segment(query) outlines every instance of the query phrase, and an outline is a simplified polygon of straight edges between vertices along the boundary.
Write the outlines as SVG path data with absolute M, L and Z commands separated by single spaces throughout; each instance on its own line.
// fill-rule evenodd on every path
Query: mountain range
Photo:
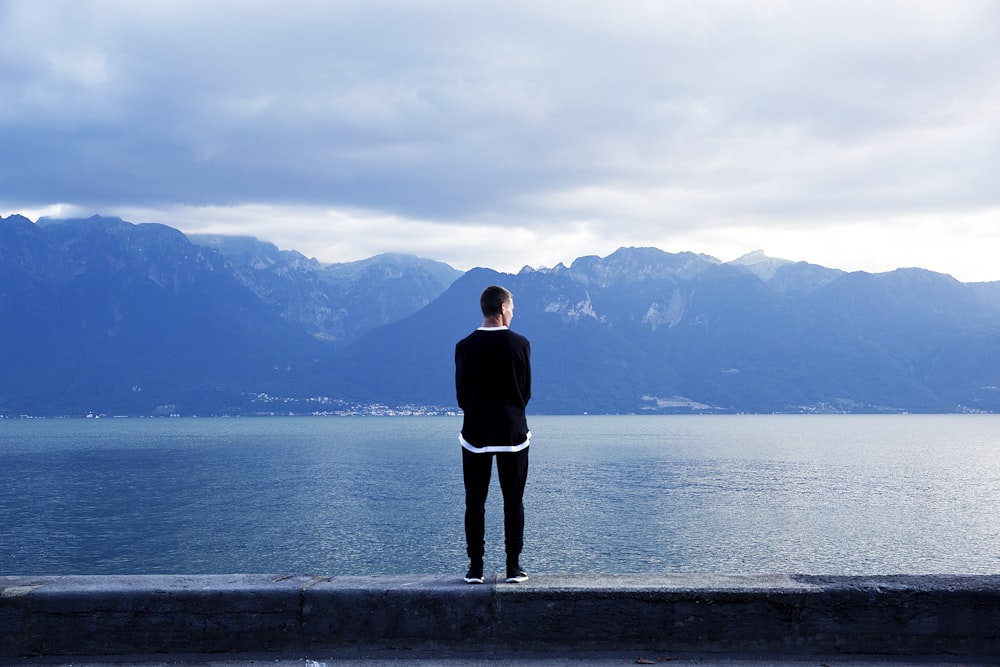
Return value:
M 589 256 L 551 268 L 525 268 L 513 275 L 479 267 L 464 273 L 438 261 L 391 253 L 352 263 L 325 264 L 252 237 L 190 236 L 160 224 L 133 224 L 113 217 L 32 221 L 16 215 L 0 219 L 0 416 L 326 413 L 454 411 L 453 344 L 480 324 L 478 293 L 494 282 L 515 293 L 516 315 L 512 326 L 531 340 L 534 385 L 530 410 L 536 413 L 923 412 L 990 412 L 1000 409 L 1000 283 L 962 283 L 946 275 L 912 267 L 879 274 L 852 272 L 771 258 L 758 251 L 729 263 L 696 253 L 669 253 L 653 248 L 622 248 L 606 257 Z

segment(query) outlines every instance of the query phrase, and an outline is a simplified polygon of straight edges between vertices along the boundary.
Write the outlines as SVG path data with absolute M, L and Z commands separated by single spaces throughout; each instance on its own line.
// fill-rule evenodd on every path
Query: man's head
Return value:
M 485 318 L 499 318 L 504 325 L 508 325 L 513 315 L 513 297 L 510 291 L 500 286 L 493 285 L 488 287 L 482 292 L 480 300 L 481 309 Z

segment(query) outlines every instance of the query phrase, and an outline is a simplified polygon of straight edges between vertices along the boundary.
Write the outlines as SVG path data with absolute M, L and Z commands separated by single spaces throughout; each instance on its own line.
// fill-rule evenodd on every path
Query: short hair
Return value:
M 491 285 L 482 292 L 480 300 L 481 309 L 484 316 L 488 317 L 500 314 L 505 303 L 512 302 L 513 298 L 512 293 L 503 287 L 495 285 Z

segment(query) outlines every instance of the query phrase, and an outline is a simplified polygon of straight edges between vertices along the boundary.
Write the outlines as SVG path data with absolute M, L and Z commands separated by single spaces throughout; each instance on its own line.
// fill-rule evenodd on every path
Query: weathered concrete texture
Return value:
M 842 577 L 686 575 L 630 576 L 536 575 L 523 584 L 467 585 L 456 576 L 326 577 L 265 575 L 218 575 L 212 576 L 0 577 L 0 656 L 219 653 L 271 652 L 360 647 L 373 649 L 522 650 L 609 650 L 632 649 L 701 652 L 802 655 L 841 654 L 1000 656 L 1000 577 Z
M 505 641 L 512 636 L 543 644 L 548 634 L 574 646 L 622 646 L 706 652 L 812 654 L 1000 655 L 1000 577 L 928 577 L 906 576 L 859 578 L 853 577 L 677 575 L 650 579 L 627 576 L 589 577 L 548 577 L 516 590 L 498 586 L 498 639 Z

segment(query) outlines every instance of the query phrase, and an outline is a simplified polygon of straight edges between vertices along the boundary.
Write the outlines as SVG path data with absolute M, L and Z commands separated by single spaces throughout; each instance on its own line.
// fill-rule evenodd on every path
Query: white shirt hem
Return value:
M 466 441 L 463 436 L 459 433 L 459 440 L 463 448 L 473 453 L 513 453 L 521 451 L 527 448 L 530 444 L 531 433 L 529 431 L 526 438 L 522 443 L 511 446 L 495 446 L 477 447 Z

